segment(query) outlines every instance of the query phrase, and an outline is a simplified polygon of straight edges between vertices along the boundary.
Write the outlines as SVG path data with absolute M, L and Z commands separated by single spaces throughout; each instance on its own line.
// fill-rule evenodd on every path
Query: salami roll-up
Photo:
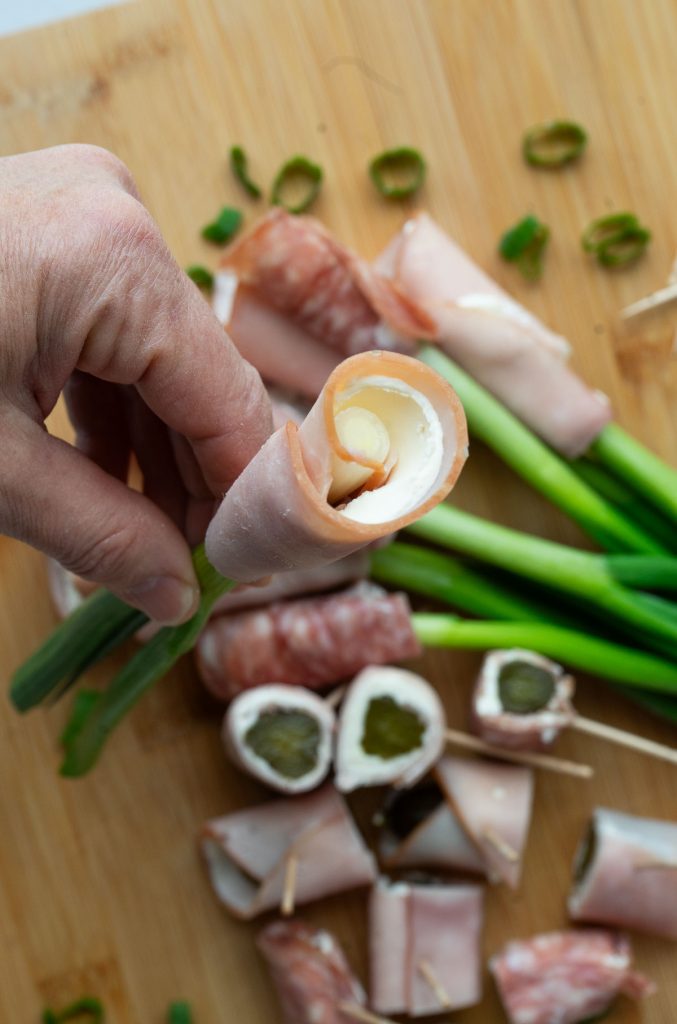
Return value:
M 349 678 L 370 664 L 383 664 L 418 656 L 422 650 L 411 625 L 411 610 L 406 595 L 388 593 L 374 584 L 363 582 L 345 591 L 327 596 L 278 603 L 264 609 L 215 619 L 208 624 L 197 643 L 197 667 L 201 678 L 209 690 L 219 699 L 227 701 L 243 690 L 275 681 L 319 689 Z
M 483 272 L 427 214 L 421 213 L 407 222 L 376 263 L 377 268 L 390 275 L 405 293 L 431 316 L 436 326 L 436 341 L 452 358 L 545 441 L 568 457 L 583 453 L 612 417 L 607 397 L 589 387 L 565 364 L 570 346 L 514 300 Z
M 593 929 L 547 933 L 525 940 L 509 942 L 504 949 L 490 960 L 489 966 L 494 978 L 506 1013 L 511 1024 L 576 1024 L 603 1014 L 621 993 L 639 999 L 655 991 L 653 984 L 642 975 L 632 970 L 632 953 L 628 939 L 615 932 Z
M 325 779 L 331 764 L 334 740 L 335 716 L 331 707 L 323 700 L 305 688 L 272 684 L 242 692 L 230 705 L 224 719 L 222 733 L 226 749 L 237 765 L 270 787 L 284 793 L 302 793 L 315 788 Z
M 308 903 L 334 893 L 369 885 L 376 877 L 375 862 L 355 826 L 345 803 L 333 786 L 327 784 L 313 793 L 281 799 L 208 821 L 201 831 L 200 842 L 212 885 L 218 898 L 235 917 L 249 919 L 282 903 L 288 876 L 288 868 L 291 857 L 295 867 L 294 901 L 297 906 Z
M 467 432 L 464 411 L 455 393 L 437 374 L 417 361 L 395 353 L 374 352 L 347 359 L 335 370 L 300 428 L 291 422 L 271 436 L 230 489 L 210 525 L 206 538 L 207 556 L 224 576 L 250 583 L 271 573 L 328 564 L 407 525 L 443 500 L 454 485 L 467 456 Z
M 559 664 L 533 652 L 520 649 L 491 651 L 485 656 L 478 678 L 472 700 L 471 724 L 474 732 L 487 742 L 496 746 L 521 751 L 536 751 L 548 748 L 574 719 L 575 711 L 571 703 L 575 688 L 575 681 Z
M 371 666 L 359 673 L 350 685 L 342 702 L 338 724 L 336 746 L 336 786 L 340 791 L 348 792 L 360 787 L 390 784 L 398 788 L 411 786 L 422 777 L 441 756 L 444 747 L 446 722 L 443 706 L 434 688 L 421 677 L 411 672 L 389 666 Z
M 354 1018 L 341 1012 L 341 1005 L 365 1006 L 366 996 L 360 983 L 353 973 L 342 949 L 335 937 L 325 930 L 313 928 L 299 921 L 276 921 L 263 928 L 257 939 L 257 945 L 269 968 L 274 987 L 278 996 L 285 1024 L 353 1024 Z
M 574 867 L 574 887 L 568 901 L 569 913 L 574 920 L 629 928 L 677 940 L 677 822 L 663 821 L 639 817 L 599 807 L 594 813 L 587 833 L 579 847 Z

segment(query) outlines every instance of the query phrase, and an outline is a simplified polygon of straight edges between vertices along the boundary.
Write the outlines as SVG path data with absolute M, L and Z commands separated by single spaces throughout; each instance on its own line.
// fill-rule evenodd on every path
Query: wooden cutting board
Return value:
M 618 420 L 667 459 L 677 460 L 677 357 L 669 355 L 677 313 L 668 311 L 629 333 L 622 331 L 615 315 L 622 306 L 665 282 L 677 245 L 674 217 L 677 116 L 674 55 L 677 50 L 677 10 L 672 0 L 526 0 L 489 4 L 471 0 L 306 0 L 227 2 L 156 0 L 117 8 L 0 42 L 0 146 L 3 154 L 78 140 L 110 147 L 127 162 L 180 263 L 216 259 L 197 231 L 225 201 L 242 205 L 251 221 L 265 205 L 245 202 L 227 172 L 226 153 L 233 142 L 246 146 L 256 178 L 268 182 L 285 157 L 303 151 L 326 167 L 326 185 L 315 211 L 339 236 L 368 255 L 375 254 L 408 212 L 375 196 L 364 170 L 369 158 L 386 146 L 405 143 L 420 147 L 429 161 L 429 178 L 420 200 L 512 294 L 573 340 L 577 369 L 611 396 Z M 40 1009 L 91 991 L 104 997 L 112 1024 L 161 1024 L 168 1001 L 183 996 L 194 1004 L 197 1024 L 264 1024 L 278 1018 L 275 1002 L 252 942 L 256 927 L 235 923 L 215 904 L 195 851 L 195 831 L 203 819 L 263 798 L 261 790 L 226 764 L 219 741 L 219 711 L 204 697 L 188 661 L 161 684 L 120 729 L 93 775 L 80 782 L 58 779 L 58 738 L 66 708 L 19 718 L 6 703 L 0 708 L 0 1019 L 17 1024 L 38 1022 Z M 524 887 L 514 894 L 499 888 L 489 892 L 485 950 L 489 954 L 508 938 L 563 926 L 572 854 L 592 805 L 603 804 L 638 813 L 677 818 L 677 770 L 584 738 L 567 736 L 558 752 L 595 765 L 593 783 L 540 775 Z M 0 654 L 3 681 L 54 625 L 41 557 L 11 541 L 0 538 Z M 576 529 L 477 446 L 456 495 L 467 508 L 539 534 L 579 542 Z M 580 252 L 580 231 L 593 216 L 634 209 L 655 232 L 651 248 L 636 268 L 612 274 L 599 268 Z M 590 132 L 590 148 L 580 165 L 556 174 L 528 170 L 518 150 L 525 127 L 556 115 L 582 120 Z M 543 284 L 529 286 L 495 256 L 500 232 L 532 209 L 553 228 Z M 661 992 L 641 1012 L 624 1001 L 611 1019 L 663 1024 L 677 1015 L 675 945 L 648 938 L 636 938 L 637 961 L 656 978 Z M 314 905 L 304 916 L 335 929 L 363 978 L 366 964 L 364 892 Z M 675 732 L 624 703 L 594 680 L 581 681 L 579 704 L 583 712 L 668 743 Z M 453 721 L 462 725 L 478 655 L 428 655 L 422 667 L 440 686 Z M 504 1020 L 489 979 L 482 1007 L 452 1015 L 457 1024 Z M 67 435 L 65 417 L 57 411 L 53 428 Z

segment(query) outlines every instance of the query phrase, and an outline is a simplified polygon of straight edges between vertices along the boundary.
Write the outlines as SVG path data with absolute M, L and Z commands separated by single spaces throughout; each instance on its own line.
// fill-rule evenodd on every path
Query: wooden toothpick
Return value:
M 622 319 L 629 319 L 633 317 L 665 305 L 673 301 L 677 300 L 677 282 L 672 282 L 666 286 L 622 309 L 620 315 Z
M 347 690 L 347 684 L 344 684 L 337 687 L 328 694 L 324 699 L 325 704 L 331 708 L 336 709 L 343 699 Z
M 343 1015 L 368 1024 L 397 1024 L 394 1021 L 384 1018 L 373 1013 L 358 1004 L 343 1002 L 337 1003 L 337 1008 L 340 1012 Z
M 577 715 L 570 726 L 580 732 L 595 736 L 668 762 L 677 765 L 677 749 L 668 746 L 636 735 L 632 733 L 601 723 Z
M 298 856 L 292 853 L 287 857 L 283 893 L 280 908 L 281 916 L 286 917 L 290 916 L 294 913 L 295 905 L 295 895 L 298 861 Z
M 559 773 L 587 779 L 591 778 L 594 773 L 591 766 L 557 758 L 541 753 L 513 751 L 493 746 L 478 738 L 456 730 L 446 730 L 446 739 L 452 745 L 494 758 L 544 769 Z
M 441 1006 L 446 1009 L 450 1009 L 452 1005 L 450 998 L 430 963 L 426 960 L 421 960 L 418 964 L 418 970 L 422 976 L 434 993 Z
M 500 855 L 512 863 L 519 861 L 519 854 L 493 827 L 489 827 L 482 831 L 482 837 L 494 847 Z

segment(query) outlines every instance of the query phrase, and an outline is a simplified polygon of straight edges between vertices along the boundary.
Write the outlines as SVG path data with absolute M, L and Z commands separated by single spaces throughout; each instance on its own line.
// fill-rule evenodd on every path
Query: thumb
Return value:
M 22 416 L 6 434 L 0 459 L 0 478 L 4 499 L 0 504 L 0 531 L 24 541 L 50 555 L 76 574 L 107 587 L 123 600 L 144 612 L 151 618 L 166 625 L 185 621 L 196 611 L 200 596 L 188 546 L 175 524 L 148 499 L 113 478 L 71 446 L 47 434 L 36 422 Z

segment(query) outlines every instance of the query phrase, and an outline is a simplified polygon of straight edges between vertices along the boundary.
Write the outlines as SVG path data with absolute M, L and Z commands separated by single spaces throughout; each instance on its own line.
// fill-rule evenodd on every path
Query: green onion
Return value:
M 649 501 L 667 517 L 677 530 L 677 471 L 669 466 L 616 424 L 611 423 L 606 425 L 590 448 L 590 452 L 606 468 L 639 494 L 643 500 Z
M 223 207 L 214 221 L 208 224 L 203 228 L 201 233 L 203 238 L 215 244 L 222 245 L 231 240 L 240 228 L 243 219 L 242 214 L 239 210 L 231 207 Z
M 272 204 L 280 206 L 293 214 L 300 214 L 309 208 L 315 200 L 320 191 L 323 179 L 323 172 L 321 167 L 302 155 L 296 155 L 282 165 L 275 178 L 272 186 L 271 199 Z M 289 195 L 299 181 L 304 187 L 299 198 L 294 199 Z
M 191 280 L 200 288 L 207 290 L 212 290 L 214 282 L 214 276 L 205 266 L 197 265 L 191 265 L 186 268 L 186 273 Z
M 100 694 L 98 691 L 86 690 L 81 690 L 75 695 L 70 718 L 64 729 L 60 738 L 61 745 L 66 749 L 70 744 L 97 702 L 100 698 Z
M 523 140 L 522 149 L 524 158 L 529 165 L 547 168 L 559 168 L 579 158 L 585 149 L 587 142 L 587 133 L 580 124 L 568 121 L 552 121 L 535 126 L 526 133 Z
M 193 560 L 201 591 L 201 599 L 198 611 L 187 623 L 176 627 L 164 627 L 125 664 L 93 706 L 87 716 L 69 724 L 67 728 L 69 738 L 61 771 L 64 776 L 75 777 L 86 773 L 96 762 L 110 734 L 123 717 L 152 685 L 167 673 L 180 656 L 191 650 L 208 619 L 215 601 L 237 584 L 220 576 L 209 563 L 202 544 L 193 554 Z
M 434 369 L 454 387 L 464 407 L 471 434 L 494 450 L 512 469 L 574 519 L 592 537 L 609 550 L 662 554 L 667 549 L 607 502 L 573 472 L 565 461 L 553 452 L 497 400 L 435 346 L 421 345 L 418 356 Z
M 599 218 L 591 222 L 581 238 L 581 243 L 584 250 L 589 253 L 596 253 L 600 246 L 626 229 L 638 227 L 639 222 L 635 214 L 627 212 L 621 212 Z
M 581 243 L 584 250 L 595 255 L 600 264 L 607 267 L 621 266 L 635 261 L 642 253 L 651 239 L 651 232 L 640 224 L 635 214 L 623 212 L 599 218 L 592 222 L 582 236 Z
M 499 252 L 506 261 L 515 262 L 520 271 L 526 279 L 534 281 L 539 279 L 542 274 L 544 253 L 549 237 L 549 228 L 533 215 L 529 215 L 503 235 L 499 244 Z
M 233 173 L 236 178 L 251 197 L 257 199 L 261 197 L 262 191 L 260 187 L 252 181 L 248 174 L 247 157 L 242 147 L 238 146 L 233 146 L 230 150 L 230 165 Z
M 411 620 L 415 633 L 423 645 L 431 647 L 470 649 L 477 650 L 520 648 L 535 651 L 576 668 L 616 682 L 626 683 L 635 688 L 669 695 L 677 693 L 677 665 L 644 652 L 560 626 L 534 622 L 467 621 L 448 614 L 414 613 Z M 675 714 L 674 705 L 666 705 L 667 714 Z M 653 706 L 659 709 L 662 705 L 658 702 Z
M 167 1024 L 192 1024 L 193 1019 L 190 1005 L 184 1001 L 178 1001 L 172 1003 L 169 1007 L 167 1017 Z
M 103 1005 L 99 999 L 95 997 L 85 996 L 61 1010 L 45 1009 L 42 1015 L 43 1024 L 61 1024 L 76 1018 L 84 1024 L 101 1024 L 104 1019 L 104 1012 Z
M 606 556 L 605 561 L 610 573 L 617 582 L 629 587 L 652 590 L 665 590 L 677 592 L 677 559 L 664 556 L 655 556 L 611 554 Z M 677 616 L 677 605 L 674 612 Z
M 424 182 L 426 173 L 426 164 L 420 152 L 412 147 L 399 147 L 382 152 L 371 161 L 368 168 L 369 175 L 377 191 L 385 198 L 394 199 L 408 198 L 417 192 Z

